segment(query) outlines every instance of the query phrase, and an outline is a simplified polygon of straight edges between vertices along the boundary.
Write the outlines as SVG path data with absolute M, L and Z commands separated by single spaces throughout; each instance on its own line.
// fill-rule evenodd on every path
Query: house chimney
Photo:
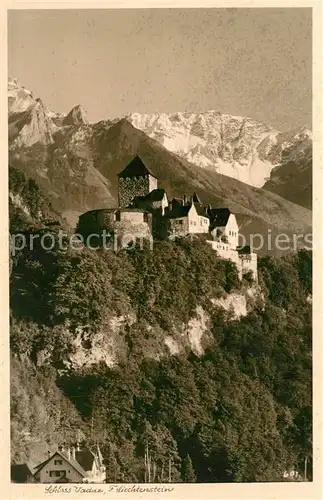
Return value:
M 67 452 L 68 460 L 72 459 L 71 458 L 71 448 L 69 447 L 67 448 Z
M 74 461 L 76 459 L 75 450 L 76 452 L 75 447 L 76 446 L 72 446 L 71 451 L 71 455 Z
M 76 451 L 80 451 L 80 442 L 78 441 L 76 445 Z
M 187 201 L 187 197 L 185 193 L 183 196 L 183 204 L 185 205 Z

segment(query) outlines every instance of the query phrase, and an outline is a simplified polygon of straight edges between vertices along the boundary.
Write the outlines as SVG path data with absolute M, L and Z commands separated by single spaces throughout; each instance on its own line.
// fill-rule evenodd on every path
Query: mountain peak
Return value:
M 75 105 L 71 110 L 64 119 L 63 121 L 63 125 L 83 125 L 88 123 L 86 116 L 86 110 L 80 105 Z

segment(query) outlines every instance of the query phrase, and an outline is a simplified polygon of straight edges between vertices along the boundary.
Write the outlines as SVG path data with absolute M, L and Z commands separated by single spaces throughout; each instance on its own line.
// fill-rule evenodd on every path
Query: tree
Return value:
M 190 456 L 187 454 L 185 458 L 184 458 L 182 462 L 181 475 L 182 481 L 188 483 L 192 483 L 196 482 L 196 474 Z

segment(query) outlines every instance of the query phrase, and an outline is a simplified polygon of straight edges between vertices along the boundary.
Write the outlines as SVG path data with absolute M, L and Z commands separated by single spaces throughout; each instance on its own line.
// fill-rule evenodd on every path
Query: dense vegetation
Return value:
M 235 320 L 231 313 L 216 308 L 211 299 L 239 289 L 242 294 L 250 284 L 239 282 L 234 264 L 216 258 L 212 249 L 201 240 L 189 241 L 184 239 L 174 242 L 158 242 L 152 251 L 145 247 L 120 251 L 91 251 L 85 248 L 44 250 L 36 239 L 33 249 L 24 248 L 14 256 L 11 279 L 12 417 L 12 457 L 14 461 L 29 460 L 35 464 L 43 458 L 41 454 L 62 440 L 73 440 L 80 429 L 88 443 L 100 442 L 106 460 L 108 481 L 147 481 L 147 455 L 151 463 L 150 480 L 159 481 L 216 482 L 281 480 L 284 470 L 295 467 L 303 474 L 305 458 L 308 462 L 308 477 L 311 477 L 312 433 L 311 303 L 309 299 L 312 287 L 312 256 L 307 250 L 281 258 L 265 257 L 259 261 L 259 299 L 247 316 Z M 91 338 L 111 316 L 126 315 L 130 310 L 136 315 L 136 322 L 121 333 L 128 350 L 117 366 L 109 368 L 103 364 L 72 372 L 64 363 L 73 349 L 73 341 L 80 327 Z M 211 321 L 208 344 L 203 355 L 197 356 L 185 350 L 176 355 L 157 358 L 146 356 L 151 342 L 162 342 L 166 333 L 194 316 L 198 304 L 208 311 Z M 150 336 L 147 324 L 159 331 L 160 339 Z M 37 231 L 44 233 L 49 228 L 37 226 Z M 58 231 L 52 227 L 52 233 L 58 240 Z M 29 226 L 25 234 L 36 230 Z

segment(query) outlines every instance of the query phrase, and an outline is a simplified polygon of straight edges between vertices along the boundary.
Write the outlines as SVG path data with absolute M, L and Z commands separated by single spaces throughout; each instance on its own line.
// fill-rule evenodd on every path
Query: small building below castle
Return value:
M 95 453 L 76 442 L 77 445 L 65 448 L 62 444 L 54 453 L 49 453 L 48 458 L 37 466 L 33 475 L 34 482 L 45 483 L 104 483 L 106 480 L 106 469 L 103 463 L 102 454 L 98 445 Z

